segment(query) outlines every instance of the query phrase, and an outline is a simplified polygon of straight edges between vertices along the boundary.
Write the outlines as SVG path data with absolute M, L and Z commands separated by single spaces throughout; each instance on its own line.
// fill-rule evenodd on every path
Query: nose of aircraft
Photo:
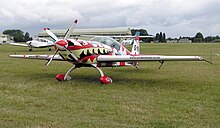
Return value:
M 56 44 L 57 45 L 62 46 L 66 46 L 67 44 L 67 42 L 63 40 L 59 40 L 61 41 L 57 41 Z

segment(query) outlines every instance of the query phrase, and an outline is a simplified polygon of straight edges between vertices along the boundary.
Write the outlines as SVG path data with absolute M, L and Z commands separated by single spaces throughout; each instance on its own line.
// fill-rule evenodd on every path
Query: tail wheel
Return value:
M 100 76 L 100 82 L 103 84 L 108 84 L 112 83 L 112 79 L 110 77 L 106 76 L 102 76 L 101 78 Z

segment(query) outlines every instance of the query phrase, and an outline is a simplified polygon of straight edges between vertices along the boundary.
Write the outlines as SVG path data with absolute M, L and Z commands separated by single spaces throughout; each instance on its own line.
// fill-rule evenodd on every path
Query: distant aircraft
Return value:
M 32 51 L 32 48 L 49 48 L 49 51 L 51 51 L 51 48 L 50 47 L 55 45 L 55 43 L 47 39 L 43 38 L 36 38 L 36 39 L 29 41 L 26 42 L 26 44 L 20 43 L 9 43 L 12 45 L 18 46 L 29 47 L 29 51 Z
M 53 55 L 10 55 L 10 57 L 17 58 L 40 59 L 44 60 L 48 60 L 48 67 L 53 60 L 64 61 L 68 62 L 74 65 L 64 74 L 59 74 L 55 77 L 59 81 L 71 80 L 70 74 L 74 69 L 84 67 L 92 67 L 97 69 L 101 76 L 99 81 L 103 84 L 108 84 L 112 83 L 112 79 L 104 74 L 100 67 L 111 67 L 132 66 L 136 66 L 138 61 L 158 61 L 161 63 L 160 68 L 165 61 L 207 61 L 199 56 L 174 56 L 152 55 L 140 55 L 140 50 L 139 37 L 138 33 L 136 34 L 132 48 L 131 52 L 122 45 L 115 40 L 109 37 L 95 37 L 90 41 L 80 40 L 68 39 L 70 35 L 73 31 L 74 26 L 78 23 L 76 19 L 71 26 L 67 31 L 63 39 L 59 39 L 48 29 L 44 29 L 50 37 L 56 41 L 55 44 L 56 50 Z M 59 53 L 59 55 L 55 54 Z
M 134 41 L 135 36 L 132 36 L 127 35 L 123 36 L 112 36 L 112 38 L 116 38 L 120 39 L 120 43 L 123 45 L 131 45 L 135 42 Z M 148 36 L 139 36 L 139 38 L 154 38 L 154 36 L 150 35 L 146 35 Z

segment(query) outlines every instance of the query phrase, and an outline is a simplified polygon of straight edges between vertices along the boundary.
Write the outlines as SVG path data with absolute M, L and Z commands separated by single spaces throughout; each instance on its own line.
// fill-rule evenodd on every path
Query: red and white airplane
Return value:
M 109 37 L 95 37 L 90 41 L 68 39 L 70 35 L 73 31 L 74 26 L 78 23 L 76 19 L 71 26 L 67 31 L 63 39 L 58 39 L 50 30 L 46 28 L 44 29 L 51 38 L 56 41 L 55 44 L 56 52 L 52 55 L 10 55 L 10 57 L 17 58 L 39 59 L 48 60 L 48 67 L 53 60 L 66 61 L 71 63 L 74 65 L 64 74 L 59 74 L 55 77 L 59 81 L 71 80 L 70 74 L 74 69 L 84 67 L 92 67 L 96 68 L 99 72 L 101 76 L 99 81 L 104 84 L 108 84 L 112 83 L 112 79 L 104 74 L 100 67 L 110 67 L 133 66 L 137 66 L 139 61 L 159 61 L 162 67 L 163 61 L 207 61 L 199 56 L 174 56 L 152 55 L 140 55 L 139 35 L 136 35 L 134 43 L 131 52 L 122 45 L 115 40 Z M 60 55 L 55 55 L 58 53 Z

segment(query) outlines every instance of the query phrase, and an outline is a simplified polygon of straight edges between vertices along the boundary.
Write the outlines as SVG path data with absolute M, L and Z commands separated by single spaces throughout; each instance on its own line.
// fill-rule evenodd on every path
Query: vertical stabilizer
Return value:
M 132 48 L 131 53 L 133 55 L 139 55 L 140 53 L 140 42 L 139 38 L 140 32 L 136 32 L 135 37 Z

